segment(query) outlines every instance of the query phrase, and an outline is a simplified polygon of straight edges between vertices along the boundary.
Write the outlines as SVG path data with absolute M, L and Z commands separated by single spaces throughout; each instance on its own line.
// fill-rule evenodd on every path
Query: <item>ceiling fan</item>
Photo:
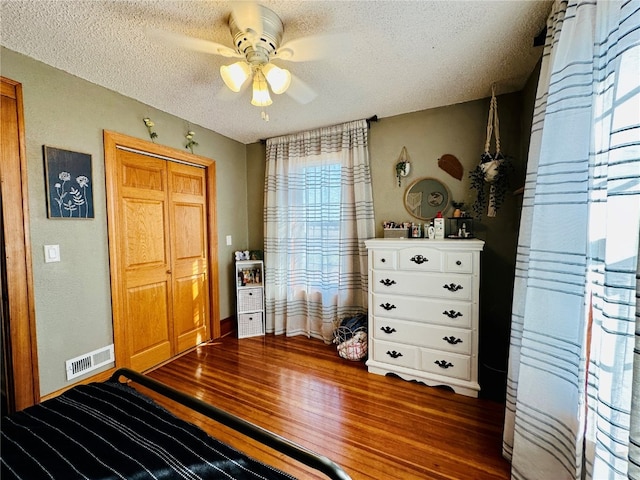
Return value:
M 232 47 L 215 42 L 166 31 L 152 30 L 147 31 L 151 36 L 178 46 L 207 53 L 240 59 L 234 64 L 220 66 L 220 74 L 226 86 L 234 92 L 241 92 L 248 84 L 248 80 L 252 78 L 252 104 L 262 108 L 262 118 L 268 122 L 268 116 L 263 108 L 273 103 L 269 91 L 278 94 L 286 93 L 299 103 L 306 104 L 314 100 L 317 95 L 314 90 L 288 70 L 275 65 L 272 60 L 298 62 L 316 60 L 326 56 L 343 42 L 342 35 L 336 34 L 310 36 L 294 39 L 281 46 L 284 29 L 284 24 L 277 14 L 265 6 L 252 2 L 234 2 L 232 10 L 228 18 L 228 23 L 233 42 Z

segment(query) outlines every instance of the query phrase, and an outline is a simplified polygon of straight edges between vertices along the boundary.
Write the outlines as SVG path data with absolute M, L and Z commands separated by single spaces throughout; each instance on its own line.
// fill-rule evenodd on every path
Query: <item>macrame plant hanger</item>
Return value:
M 492 95 L 491 99 L 487 125 L 487 133 L 485 147 L 485 151 L 481 159 L 481 168 L 484 174 L 485 181 L 490 184 L 489 198 L 487 216 L 492 217 L 496 217 L 496 187 L 494 182 L 499 172 L 498 168 L 504 159 L 500 149 L 499 120 L 498 115 L 497 100 L 495 94 L 495 83 L 492 87 Z M 492 135 L 495 136 L 495 143 L 496 147 L 495 154 L 490 154 L 490 147 Z

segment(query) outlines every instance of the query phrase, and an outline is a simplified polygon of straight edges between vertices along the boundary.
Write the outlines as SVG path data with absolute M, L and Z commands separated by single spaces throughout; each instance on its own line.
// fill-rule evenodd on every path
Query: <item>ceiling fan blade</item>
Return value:
M 237 1 L 233 3 L 231 14 L 236 24 L 240 30 L 248 33 L 254 37 L 250 40 L 254 47 L 262 35 L 264 30 L 263 23 L 262 8 L 258 3 L 251 1 Z
M 210 54 L 220 55 L 226 57 L 242 58 L 244 57 L 230 47 L 211 41 L 202 39 L 164 30 L 147 28 L 146 31 L 147 36 L 166 45 L 183 48 Z
M 289 88 L 284 92 L 296 101 L 301 104 L 307 104 L 313 101 L 317 97 L 317 93 L 309 86 L 298 77 L 292 74 L 291 75 L 291 82 Z
M 350 44 L 349 39 L 349 35 L 345 33 L 335 33 L 333 34 L 322 34 L 302 37 L 287 42 L 279 48 L 273 58 L 295 62 L 300 62 L 313 61 L 332 56 L 344 51 Z

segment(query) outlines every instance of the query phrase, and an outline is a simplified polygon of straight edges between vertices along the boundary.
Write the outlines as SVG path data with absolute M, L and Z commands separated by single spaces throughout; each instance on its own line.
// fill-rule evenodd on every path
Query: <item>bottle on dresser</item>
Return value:
M 439 211 L 434 219 L 435 240 L 436 239 L 444 239 L 445 235 L 445 230 L 444 219 L 442 215 L 442 212 Z

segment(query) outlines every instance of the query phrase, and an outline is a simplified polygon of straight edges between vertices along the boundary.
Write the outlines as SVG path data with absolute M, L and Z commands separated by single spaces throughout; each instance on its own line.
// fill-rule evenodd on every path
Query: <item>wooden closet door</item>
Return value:
M 130 367 L 139 371 L 143 371 L 168 359 L 173 355 L 173 320 L 170 240 L 171 232 L 169 219 L 167 162 L 141 154 L 118 149 L 118 222 L 120 257 L 120 271 L 125 283 L 123 290 L 124 337 L 127 347 Z
M 205 169 L 192 166 L 168 162 L 170 219 L 172 233 L 171 242 L 174 335 L 176 353 L 180 353 L 199 344 L 208 339 L 209 311 L 209 296 L 206 191 Z
M 0 76 L 0 236 L 2 240 L 1 252 L 4 257 L 0 262 L 2 298 L 0 308 L 2 324 L 2 400 L 3 414 L 23 409 L 40 401 L 32 270 L 27 183 L 27 166 L 23 110 L 22 87 L 20 83 Z

